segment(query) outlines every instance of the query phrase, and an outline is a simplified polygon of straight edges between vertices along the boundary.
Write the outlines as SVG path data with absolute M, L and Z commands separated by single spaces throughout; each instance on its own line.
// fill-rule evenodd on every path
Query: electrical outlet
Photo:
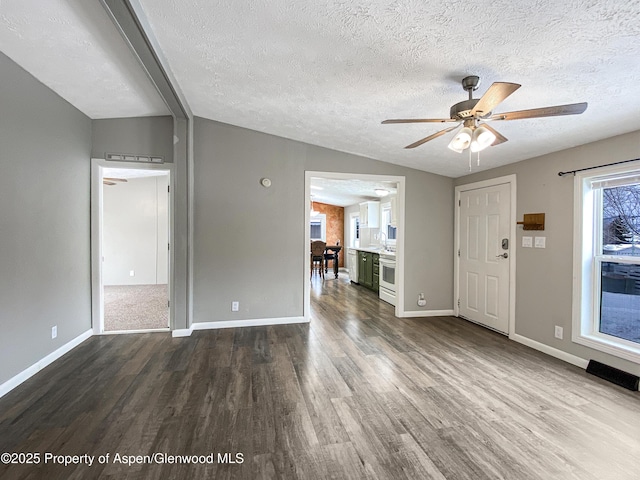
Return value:
M 559 339 L 563 339 L 563 327 L 557 326 L 555 326 L 555 338 Z
M 130 270 L 129 274 L 131 277 L 135 276 L 135 272 L 134 270 Z
M 54 339 L 57 337 L 57 326 L 53 326 L 51 329 L 51 338 Z
M 420 293 L 418 296 L 417 305 L 421 307 L 422 307 L 426 306 L 427 302 L 425 298 L 423 293 Z
M 232 312 L 238 312 L 239 310 L 239 302 L 237 301 L 233 301 L 232 304 L 231 308 Z

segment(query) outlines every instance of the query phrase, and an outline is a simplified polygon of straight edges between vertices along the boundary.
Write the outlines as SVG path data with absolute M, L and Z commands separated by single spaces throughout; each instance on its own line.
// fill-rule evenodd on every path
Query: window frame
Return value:
M 392 214 L 392 206 L 391 202 L 386 202 L 381 204 L 381 208 L 380 212 L 381 218 L 381 227 L 380 231 L 385 235 L 387 245 L 396 245 L 397 237 L 397 228 L 391 224 Z M 392 228 L 396 228 L 396 238 L 392 239 L 389 238 L 388 232 L 390 225 Z M 388 219 L 384 217 L 386 212 L 388 212 Z
M 640 343 L 634 342 L 600 332 L 601 274 L 601 265 L 605 262 L 623 263 L 640 265 L 640 257 L 607 255 L 602 253 L 603 221 L 602 187 L 593 187 L 592 183 L 640 174 L 640 165 L 635 163 L 631 165 L 598 168 L 597 173 L 586 171 L 576 173 L 574 181 L 574 247 L 573 270 L 574 275 L 572 317 L 572 342 L 579 344 L 640 364 Z
M 320 213 L 317 215 L 310 217 L 310 225 L 316 221 L 320 221 L 321 234 L 321 238 L 313 238 L 310 232 L 310 240 L 313 241 L 318 240 L 326 242 L 326 214 Z M 311 233 L 311 227 L 310 230 Z
M 357 212 L 352 212 L 350 215 L 350 247 L 359 247 L 360 235 L 360 215 L 359 211 Z

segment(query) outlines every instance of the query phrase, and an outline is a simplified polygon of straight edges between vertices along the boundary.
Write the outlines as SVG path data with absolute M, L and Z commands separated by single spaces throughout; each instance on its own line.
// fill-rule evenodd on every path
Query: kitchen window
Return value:
M 352 213 L 350 217 L 350 247 L 359 247 L 360 231 L 360 220 L 359 213 Z
M 577 280 L 574 289 L 573 341 L 640 364 L 640 167 L 631 168 L 627 167 L 599 168 L 597 176 L 591 171 L 577 173 L 575 183 L 575 215 L 574 276 Z
M 392 210 L 391 203 L 387 203 L 382 205 L 382 231 L 386 237 L 388 242 L 395 243 L 397 235 L 397 227 L 392 225 Z

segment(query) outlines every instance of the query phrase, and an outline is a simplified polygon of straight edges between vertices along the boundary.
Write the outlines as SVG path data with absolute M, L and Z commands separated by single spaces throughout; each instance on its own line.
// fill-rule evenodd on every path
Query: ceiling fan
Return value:
M 108 186 L 112 186 L 117 184 L 117 182 L 127 182 L 127 179 L 119 178 L 103 177 L 103 184 Z
M 412 123 L 444 123 L 451 122 L 455 125 L 428 136 L 405 147 L 409 149 L 414 148 L 454 130 L 462 126 L 448 145 L 450 149 L 459 153 L 470 147 L 470 152 L 478 152 L 490 146 L 494 146 L 506 142 L 506 138 L 485 122 L 492 121 L 511 120 L 580 114 L 584 112 L 588 106 L 587 102 L 546 107 L 494 114 L 492 110 L 518 89 L 521 85 L 513 83 L 501 82 L 494 82 L 480 99 L 473 99 L 473 92 L 478 88 L 480 81 L 479 76 L 467 76 L 461 82 L 464 90 L 468 92 L 470 99 L 454 104 L 450 109 L 450 118 L 432 119 L 392 119 L 384 120 L 381 124 Z

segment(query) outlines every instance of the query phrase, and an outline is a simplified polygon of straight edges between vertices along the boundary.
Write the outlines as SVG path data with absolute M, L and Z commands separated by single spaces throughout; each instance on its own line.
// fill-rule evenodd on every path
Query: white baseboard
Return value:
M 194 330 L 207 330 L 212 329 L 235 328 L 258 326 L 266 326 L 290 324 L 303 323 L 308 323 L 309 319 L 303 316 L 297 317 L 287 317 L 256 319 L 250 319 L 230 321 L 208 322 L 201 322 L 193 323 L 189 329 L 175 330 L 173 332 L 173 337 L 179 337 L 190 336 Z
M 427 310 L 423 311 L 406 311 L 401 313 L 400 318 L 413 318 L 424 317 L 447 316 L 454 316 L 454 310 Z
M 186 329 L 174 329 L 172 332 L 172 337 L 176 338 L 177 337 L 187 337 L 191 335 L 193 331 L 193 327 Z
M 518 334 L 513 334 L 509 336 L 510 339 L 527 346 L 544 353 L 569 363 L 584 369 L 588 366 L 588 360 L 584 359 L 547 345 L 536 341 Z
M 89 329 L 77 337 L 62 346 L 5 382 L 0 387 L 0 398 L 40 371 L 61 357 L 93 335 L 93 330 Z
M 124 335 L 128 334 L 151 333 L 167 333 L 171 330 L 168 328 L 154 328 L 150 329 L 142 329 L 122 330 L 104 331 L 98 335 Z

